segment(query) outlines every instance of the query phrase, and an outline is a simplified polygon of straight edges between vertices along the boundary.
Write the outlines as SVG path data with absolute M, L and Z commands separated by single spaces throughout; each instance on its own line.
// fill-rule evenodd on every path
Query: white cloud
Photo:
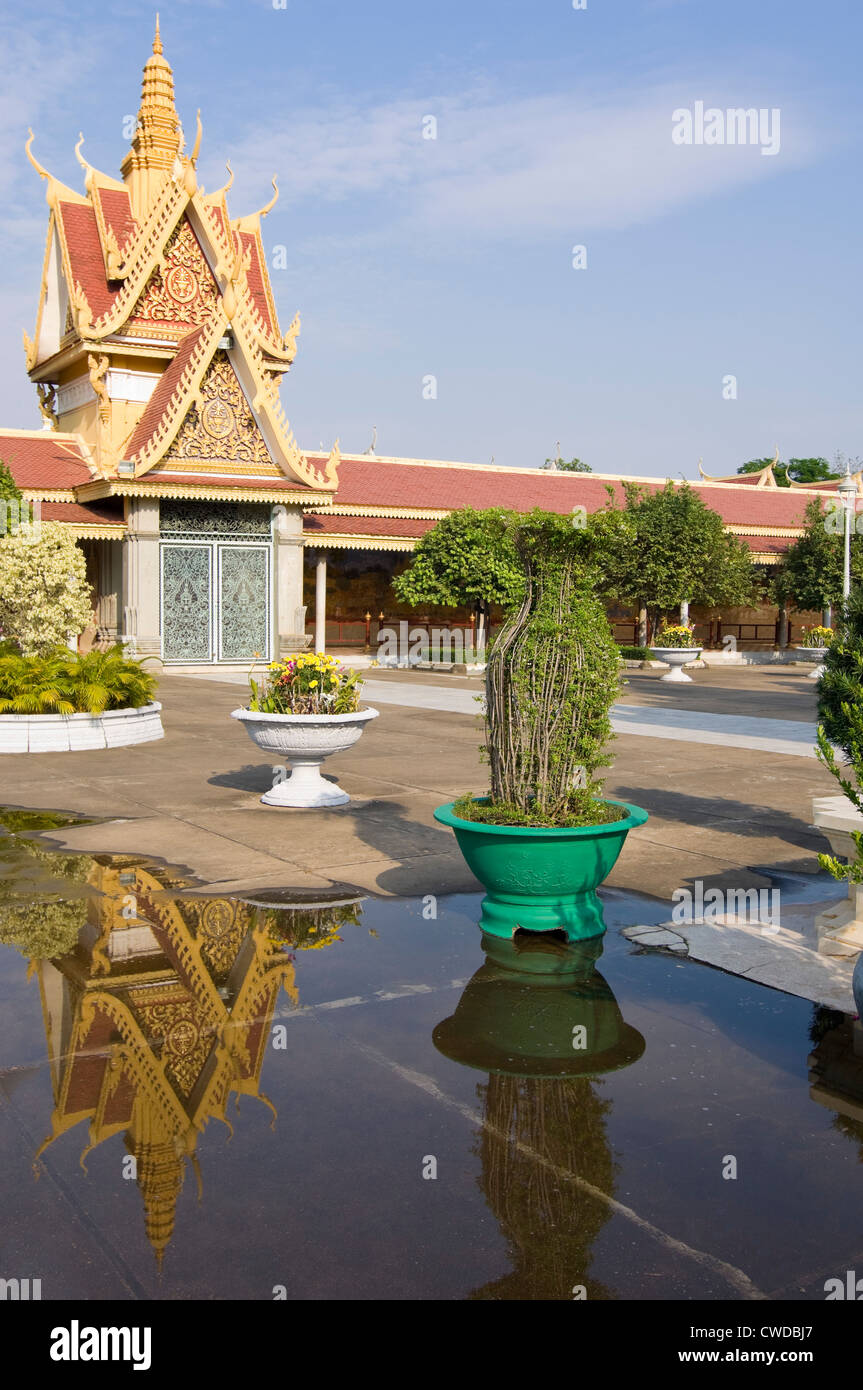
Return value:
M 333 207 L 350 200 L 354 232 L 367 232 L 355 209 L 365 201 L 371 216 L 384 211 L 377 234 L 384 239 L 404 226 L 439 233 L 495 239 L 622 228 L 648 221 L 689 203 L 733 190 L 811 160 L 816 144 L 813 126 L 802 106 L 782 110 L 782 148 L 777 158 L 765 160 L 757 147 L 675 146 L 671 139 L 671 112 L 700 98 L 707 106 L 782 106 L 772 92 L 690 83 L 657 85 L 603 100 L 572 93 L 495 97 L 484 91 L 475 95 L 381 103 L 371 107 L 331 105 L 313 118 L 278 121 L 249 133 L 230 153 L 238 177 L 233 202 L 254 201 L 276 169 L 285 199 L 299 210 L 316 203 L 331 231 Z M 422 139 L 422 119 L 431 113 L 438 121 L 438 139 Z

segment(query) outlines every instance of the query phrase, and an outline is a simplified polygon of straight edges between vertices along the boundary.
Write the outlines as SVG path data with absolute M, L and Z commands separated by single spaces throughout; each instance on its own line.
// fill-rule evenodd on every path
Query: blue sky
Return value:
M 268 0 L 161 0 L 161 30 L 189 140 L 200 105 L 204 132 L 198 175 L 208 189 L 222 185 L 227 157 L 236 171 L 230 207 L 236 216 L 268 201 L 272 173 L 280 175 L 281 199 L 263 225 L 267 252 L 286 247 L 286 267 L 270 271 L 284 328 L 299 307 L 303 323 L 299 354 L 283 389 L 283 402 L 301 446 L 366 449 L 376 425 L 378 453 L 530 466 L 560 446 L 600 470 L 670 476 L 730 472 L 751 456 L 863 455 L 859 350 L 861 225 L 859 60 L 863 6 L 844 0 L 591 0 L 579 11 L 567 0 L 438 0 L 433 4 L 388 0 L 288 0 L 283 10 Z M 125 147 L 123 119 L 138 109 L 141 68 L 150 50 L 155 6 L 82 2 L 74 9 L 50 1 L 19 16 L 0 57 L 0 189 L 6 214 L 0 275 L 0 419 L 8 426 L 38 426 L 36 393 L 24 376 L 21 329 L 33 329 L 47 215 L 42 186 L 22 154 L 28 124 L 36 130 L 35 154 L 61 180 L 83 186 L 73 149 L 80 129 L 88 161 L 116 176 Z M 780 111 L 780 152 L 766 157 L 757 146 L 674 145 L 671 112 L 697 103 Z M 723 399 L 723 377 L 737 377 L 737 399 Z M 587 246 L 587 266 L 572 269 L 574 245 Z M 437 121 L 437 139 L 422 139 L 425 116 Z M 437 378 L 436 400 L 422 395 L 427 376 Z

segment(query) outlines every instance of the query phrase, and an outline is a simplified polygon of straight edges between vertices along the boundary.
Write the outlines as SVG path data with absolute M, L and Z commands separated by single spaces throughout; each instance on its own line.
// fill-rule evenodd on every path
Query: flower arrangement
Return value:
M 835 635 L 833 629 L 819 625 L 815 625 L 810 628 L 803 628 L 803 635 L 800 645 L 806 648 L 824 648 L 829 647 Z
M 319 653 L 294 653 L 279 661 L 270 663 L 262 680 L 256 682 L 250 670 L 249 679 L 251 694 L 249 710 L 262 713 L 307 715 L 355 713 L 359 711 L 362 682 L 357 671 L 346 667 L 335 657 Z
M 699 646 L 694 633 L 694 625 L 677 624 L 671 625 L 663 622 L 654 640 L 654 646 L 662 648 L 694 648 Z

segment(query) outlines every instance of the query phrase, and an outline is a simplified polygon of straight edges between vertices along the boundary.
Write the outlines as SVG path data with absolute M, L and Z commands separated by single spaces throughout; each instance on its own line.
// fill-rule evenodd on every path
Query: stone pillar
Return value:
M 689 622 L 689 600 L 683 600 L 680 605 L 680 621 L 681 625 L 688 626 Z
M 161 655 L 160 600 L 159 503 L 158 498 L 125 498 L 125 518 L 128 533 L 123 544 L 122 585 L 122 640 L 127 642 L 137 656 Z
M 832 605 L 826 605 L 822 611 L 822 624 L 826 627 L 832 627 Z
M 779 605 L 779 623 L 778 644 L 781 651 L 788 648 L 788 611 L 787 606 L 784 602 Z
M 303 548 L 302 515 L 300 509 L 280 505 L 273 508 L 274 572 L 274 597 L 273 608 L 274 656 L 282 658 L 293 652 L 304 649 L 310 643 L 305 633 L 305 610 L 303 606 Z
M 315 613 L 315 652 L 324 653 L 326 646 L 326 589 L 327 561 L 324 553 L 318 557 L 316 568 Z
M 638 608 L 638 640 L 637 644 L 641 647 L 646 647 L 647 643 L 647 633 L 648 621 L 647 608 L 643 605 Z

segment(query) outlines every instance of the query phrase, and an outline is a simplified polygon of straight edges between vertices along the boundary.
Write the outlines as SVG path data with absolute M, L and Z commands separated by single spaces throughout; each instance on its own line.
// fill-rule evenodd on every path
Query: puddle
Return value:
M 0 1189 L 6 1216 L 0 1277 L 40 1279 L 43 1299 L 747 1299 L 758 1296 L 823 1301 L 825 1281 L 855 1268 L 858 1246 L 853 1219 L 863 1178 L 863 1032 L 851 1018 L 663 952 L 641 952 L 620 936 L 622 927 L 664 919 L 668 906 L 617 891 L 605 896 L 606 938 L 572 949 L 545 937 L 505 943 L 481 937 L 479 896 L 400 900 L 267 889 L 244 897 L 208 896 L 173 868 L 133 857 L 65 854 L 38 835 L 75 822 L 71 817 L 0 812 Z

